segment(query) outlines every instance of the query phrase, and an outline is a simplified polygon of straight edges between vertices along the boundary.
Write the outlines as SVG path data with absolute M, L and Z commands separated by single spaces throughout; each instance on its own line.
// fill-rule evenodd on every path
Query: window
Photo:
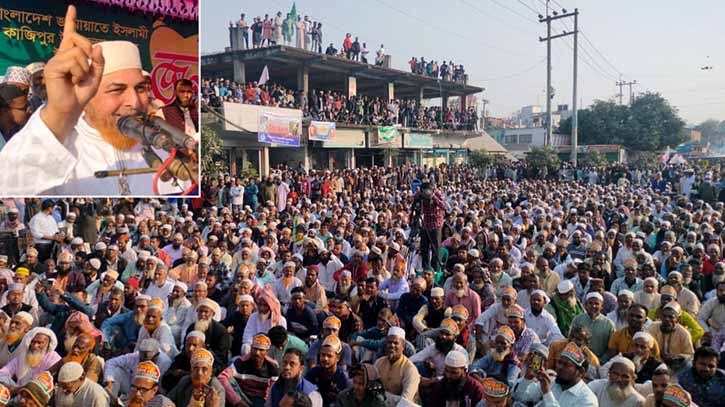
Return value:
M 513 134 L 515 135 L 506 135 L 505 138 L 505 144 L 516 144 L 517 142 L 517 135 Z
M 519 144 L 530 144 L 532 141 L 532 134 L 523 134 L 519 135 Z

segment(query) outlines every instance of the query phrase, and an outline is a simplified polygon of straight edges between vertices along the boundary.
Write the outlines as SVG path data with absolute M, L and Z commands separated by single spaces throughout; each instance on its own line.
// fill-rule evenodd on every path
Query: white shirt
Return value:
M 38 109 L 31 117 L 27 123 L 5 146 L 0 153 L 0 183 L 3 187 L 3 193 L 10 196 L 37 195 L 74 195 L 115 196 L 122 195 L 120 177 L 94 178 L 95 171 L 148 168 L 148 164 L 144 160 L 141 146 L 137 145 L 126 151 L 117 150 L 101 137 L 100 133 L 81 117 L 70 135 L 61 144 L 39 116 L 42 109 Z M 153 195 L 153 173 L 126 177 L 130 195 Z M 181 188 L 159 181 L 159 192 L 163 194 L 180 193 L 190 182 L 180 182 Z M 160 158 L 164 159 L 169 155 L 158 151 Z
M 565 406 L 569 407 L 573 406 L 580 407 L 598 407 L 599 403 L 595 395 L 581 379 L 578 383 L 566 390 L 562 390 L 558 383 L 553 383 L 551 391 L 545 394 L 542 401 L 535 406 L 539 407 L 554 407 Z
M 554 317 L 547 311 L 544 308 L 541 313 L 537 316 L 533 314 L 530 308 L 527 308 L 525 312 L 525 320 L 526 326 L 532 329 L 538 336 L 543 344 L 547 346 L 551 344 L 552 341 L 559 340 L 564 338 L 558 326 Z
M 160 288 L 153 280 L 146 289 L 145 294 L 153 298 L 159 298 L 163 300 L 165 309 L 168 308 L 168 297 L 173 290 L 174 284 L 171 280 L 167 279 Z
M 41 211 L 32 217 L 28 225 L 32 235 L 34 243 L 39 244 L 48 244 L 52 242 L 43 238 L 43 236 L 52 236 L 60 231 L 59 230 L 57 223 L 53 217 Z

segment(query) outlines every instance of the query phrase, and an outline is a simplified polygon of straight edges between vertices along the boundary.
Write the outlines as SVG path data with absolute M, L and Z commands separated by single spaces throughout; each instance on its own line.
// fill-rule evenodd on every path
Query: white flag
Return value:
M 261 74 L 260 78 L 258 82 L 258 85 L 264 85 L 269 79 L 269 74 L 268 67 L 265 65 Z

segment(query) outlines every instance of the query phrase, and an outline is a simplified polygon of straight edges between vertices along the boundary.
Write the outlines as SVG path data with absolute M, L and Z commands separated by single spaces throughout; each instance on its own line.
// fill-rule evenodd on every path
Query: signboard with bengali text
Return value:
M 302 129 L 302 123 L 300 119 L 293 116 L 280 116 L 265 112 L 259 115 L 258 132 L 258 141 L 262 143 L 267 143 L 288 146 L 300 146 L 301 133 Z
M 316 141 L 327 141 L 334 140 L 335 136 L 336 128 L 336 122 L 311 121 L 308 130 L 308 139 Z
M 110 40 L 125 40 L 135 43 L 139 48 L 144 71 L 151 73 L 154 96 L 165 104 L 170 103 L 174 97 L 173 84 L 179 79 L 190 79 L 194 84 L 194 91 L 198 91 L 198 23 L 192 20 L 183 21 L 140 13 L 118 6 L 81 2 L 76 5 L 77 9 L 76 31 L 94 43 Z M 25 66 L 33 62 L 46 61 L 52 57 L 60 44 L 67 5 L 74 3 L 66 0 L 3 0 L 0 4 L 0 76 L 10 66 Z

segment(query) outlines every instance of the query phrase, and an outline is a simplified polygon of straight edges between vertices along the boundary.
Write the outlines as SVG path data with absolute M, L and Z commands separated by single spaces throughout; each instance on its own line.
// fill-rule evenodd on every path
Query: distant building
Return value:
M 546 132 L 546 128 L 542 127 L 530 127 L 528 128 L 523 128 L 503 129 L 498 135 L 498 142 L 504 147 L 513 155 L 517 157 L 522 157 L 534 147 L 543 147 L 545 144 Z M 551 145 L 555 147 L 570 145 L 570 135 L 556 134 L 552 134 L 552 141 Z

